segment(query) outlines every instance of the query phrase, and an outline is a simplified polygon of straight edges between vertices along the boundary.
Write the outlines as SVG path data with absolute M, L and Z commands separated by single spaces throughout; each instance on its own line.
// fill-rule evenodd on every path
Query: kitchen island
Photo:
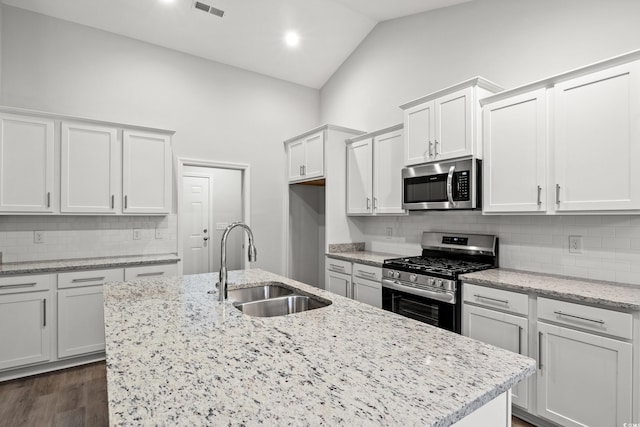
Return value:
M 535 372 L 535 362 L 531 359 L 270 273 L 260 270 L 229 272 L 230 289 L 258 282 L 277 281 L 332 302 L 330 306 L 301 313 L 271 318 L 252 317 L 242 313 L 229 301 L 222 304 L 213 290 L 218 274 L 208 274 L 113 283 L 104 287 L 109 415 L 111 425 L 252 425 L 262 423 L 266 425 L 402 425 L 447 426 L 455 423 L 496 398 L 506 396 L 512 386 Z

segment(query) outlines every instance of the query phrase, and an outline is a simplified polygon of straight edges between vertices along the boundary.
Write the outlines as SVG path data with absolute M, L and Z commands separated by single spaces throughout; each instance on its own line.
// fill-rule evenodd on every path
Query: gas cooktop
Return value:
M 461 274 L 493 268 L 492 264 L 455 259 L 421 256 L 415 256 L 384 260 L 384 267 L 421 274 L 426 274 L 450 277 L 456 277 Z

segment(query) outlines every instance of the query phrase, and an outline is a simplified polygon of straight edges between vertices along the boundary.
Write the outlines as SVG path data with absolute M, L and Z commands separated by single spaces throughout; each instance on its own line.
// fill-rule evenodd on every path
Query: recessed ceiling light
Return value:
M 299 44 L 300 40 L 299 36 L 297 33 L 293 32 L 288 32 L 285 36 L 285 42 L 288 46 L 293 47 L 297 46 Z
M 170 3 L 174 3 L 175 0 L 159 0 L 163 3 L 170 4 Z

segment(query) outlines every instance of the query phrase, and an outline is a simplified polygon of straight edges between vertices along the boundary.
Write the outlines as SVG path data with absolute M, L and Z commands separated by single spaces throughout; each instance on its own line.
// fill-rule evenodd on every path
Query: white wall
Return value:
M 477 0 L 464 4 L 382 23 L 377 26 L 321 90 L 321 120 L 371 131 L 402 122 L 402 112 L 397 105 L 477 75 L 487 78 L 507 88 L 513 87 L 640 48 L 640 2 L 631 0 Z M 505 267 L 629 283 L 640 284 L 640 216 L 559 216 L 551 217 L 515 216 L 483 216 L 478 212 L 435 212 L 396 218 L 356 218 L 351 221 L 362 231 L 368 249 L 407 254 L 418 254 L 421 232 L 427 230 L 462 231 L 497 234 L 501 240 L 501 265 Z M 581 235 L 584 239 L 584 253 L 579 255 L 568 254 L 568 235 Z M 392 228 L 394 237 L 385 238 L 388 226 Z
M 251 164 L 251 221 L 258 246 L 262 241 L 279 248 L 282 243 L 284 167 L 285 161 L 282 150 L 282 141 L 319 124 L 319 95 L 318 91 L 98 30 L 11 7 L 4 6 L 2 24 L 2 64 L 0 102 L 7 105 L 121 122 L 168 128 L 176 131 L 172 144 L 175 157 L 244 163 Z M 261 251 L 257 266 L 279 272 L 283 264 L 281 250 Z M 12 220 L 0 217 L 0 224 Z

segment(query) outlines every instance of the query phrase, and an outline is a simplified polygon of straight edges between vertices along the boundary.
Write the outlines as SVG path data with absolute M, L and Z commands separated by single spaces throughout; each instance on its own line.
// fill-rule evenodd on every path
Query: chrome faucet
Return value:
M 221 240 L 221 261 L 219 275 L 219 301 L 224 302 L 227 298 L 227 279 L 226 256 L 226 245 L 227 237 L 231 230 L 237 227 L 243 227 L 247 233 L 249 238 L 248 257 L 249 262 L 255 262 L 257 258 L 257 251 L 254 245 L 252 231 L 249 226 L 241 222 L 235 222 L 226 227 Z

